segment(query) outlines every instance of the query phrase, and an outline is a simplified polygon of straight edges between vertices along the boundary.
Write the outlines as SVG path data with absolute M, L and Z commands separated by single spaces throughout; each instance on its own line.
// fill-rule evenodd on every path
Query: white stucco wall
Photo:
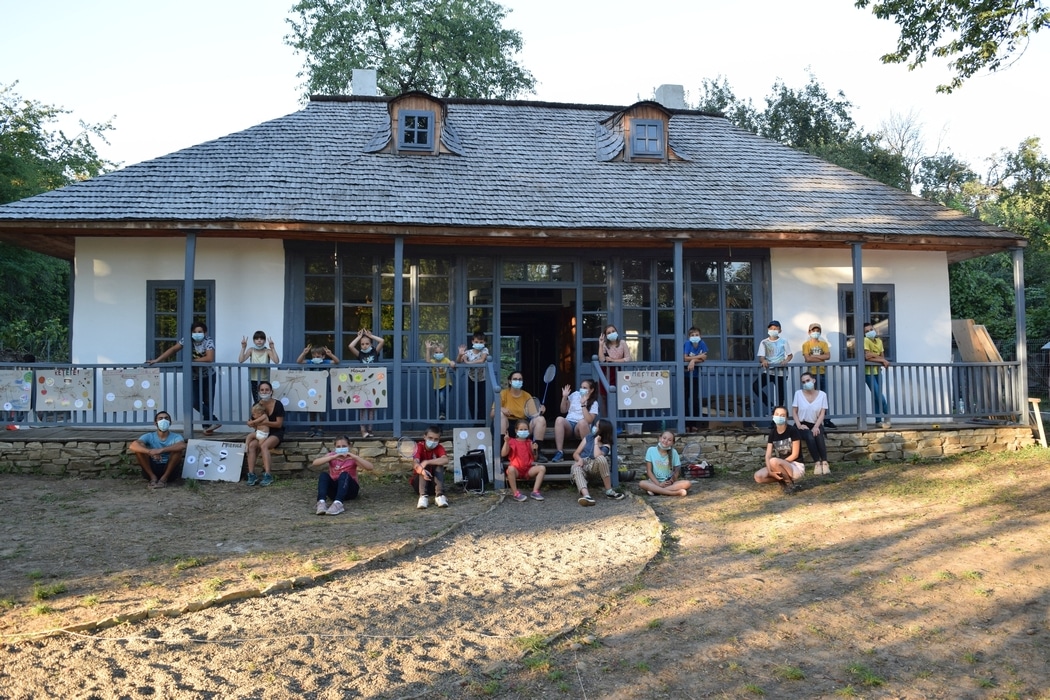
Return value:
M 74 266 L 74 315 L 72 333 L 72 362 L 77 363 L 142 363 L 145 359 L 147 309 L 146 280 L 182 280 L 185 267 L 185 242 L 180 238 L 77 238 Z M 216 342 L 216 362 L 237 362 L 241 337 L 262 329 L 273 337 L 279 350 L 283 347 L 283 332 L 285 256 L 282 241 L 276 240 L 240 239 L 197 239 L 195 279 L 215 281 L 215 325 L 209 329 Z
M 862 255 L 864 284 L 890 284 L 894 286 L 896 350 L 894 361 L 944 363 L 951 362 L 951 332 L 947 259 L 945 252 L 864 251 Z M 771 289 L 774 317 L 783 324 L 783 332 L 795 353 L 795 361 L 800 361 L 799 350 L 808 333 L 808 325 L 816 320 L 833 345 L 832 358 L 837 359 L 844 332 L 839 326 L 837 289 L 839 284 L 852 284 L 852 252 L 847 248 L 839 250 L 812 249 L 798 250 L 775 249 L 771 251 L 772 284 Z

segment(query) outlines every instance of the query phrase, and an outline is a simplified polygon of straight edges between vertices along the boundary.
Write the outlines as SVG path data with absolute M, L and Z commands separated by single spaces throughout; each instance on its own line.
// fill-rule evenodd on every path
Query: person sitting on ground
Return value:
M 523 374 L 515 369 L 508 377 L 509 388 L 502 390 L 500 394 L 501 428 L 501 434 L 508 434 L 512 424 L 519 420 L 524 420 L 531 433 L 533 440 L 538 443 L 543 441 L 547 425 L 544 415 L 545 406 L 539 405 L 539 415 L 527 417 L 525 407 L 528 401 L 533 398 L 530 394 L 522 389 L 523 383 Z M 546 459 L 537 449 L 535 453 L 535 462 L 546 463 Z M 495 403 L 491 415 L 495 415 Z
M 351 451 L 353 445 L 347 436 L 341 436 L 335 440 L 334 450 L 312 461 L 314 467 L 327 465 L 328 469 L 320 474 L 318 480 L 318 497 L 316 505 L 316 514 L 336 516 L 345 511 L 344 502 L 358 498 L 360 490 L 357 473 L 359 467 L 371 472 L 375 471 L 373 464 L 358 454 Z M 330 506 L 326 504 L 326 498 L 333 499 Z
M 679 453 L 674 449 L 675 435 L 672 431 L 666 430 L 661 434 L 657 445 L 649 448 L 646 452 L 645 459 L 647 467 L 647 479 L 639 482 L 639 487 L 651 495 L 686 496 L 692 483 L 686 479 L 681 479 L 681 459 Z
M 529 430 L 529 424 L 523 419 L 518 419 L 515 424 L 515 433 L 513 437 L 509 435 L 505 436 L 501 450 L 501 457 L 509 458 L 506 474 L 513 499 L 521 503 L 529 498 L 519 491 L 517 485 L 517 479 L 535 478 L 531 496 L 534 500 L 543 501 L 545 497 L 539 492 L 546 470 L 545 466 L 535 464 L 536 444 L 530 439 Z
M 444 481 L 445 467 L 448 463 L 449 459 L 444 448 L 440 443 L 441 431 L 440 426 L 432 425 L 426 429 L 423 440 L 417 443 L 413 460 L 414 464 L 415 480 L 418 488 L 419 498 L 417 504 L 417 509 L 425 509 L 429 507 L 429 500 L 426 492 L 428 483 L 434 482 L 435 499 L 436 505 L 440 508 L 448 507 L 448 501 L 444 493 Z
M 778 405 L 773 412 L 772 420 L 773 424 L 769 431 L 765 455 L 764 467 L 755 472 L 754 478 L 757 483 L 780 483 L 785 493 L 792 493 L 795 488 L 795 482 L 801 479 L 805 472 L 803 463 L 798 460 L 800 456 L 800 434 L 795 427 L 787 424 L 787 409 Z
M 587 476 L 597 473 L 601 478 L 606 497 L 612 500 L 622 500 L 625 496 L 611 487 L 610 463 L 613 435 L 612 423 L 606 419 L 599 419 L 574 452 L 574 461 L 571 471 L 571 476 L 579 491 L 580 495 L 578 502 L 581 506 L 595 506 L 595 500 L 590 494 L 587 485 Z
M 163 488 L 174 478 L 179 478 L 187 444 L 181 434 L 170 432 L 171 418 L 169 412 L 161 410 L 155 416 L 156 431 L 145 433 L 129 445 L 129 451 L 134 454 L 136 460 L 149 484 L 149 488 Z
M 571 385 L 563 387 L 560 409 L 565 416 L 559 416 L 555 422 L 555 435 L 556 451 L 551 461 L 558 462 L 564 458 L 563 450 L 565 437 L 570 434 L 575 434 L 580 441 L 590 434 L 598 414 L 598 404 L 595 383 L 589 379 L 581 380 L 579 391 L 571 392 Z

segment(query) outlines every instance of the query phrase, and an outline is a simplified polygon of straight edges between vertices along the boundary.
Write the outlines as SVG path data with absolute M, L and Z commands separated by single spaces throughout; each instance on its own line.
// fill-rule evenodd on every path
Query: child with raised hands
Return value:
M 535 453 L 536 447 L 530 436 L 529 423 L 524 419 L 518 419 L 515 423 L 515 431 L 513 436 L 509 435 L 504 439 L 501 451 L 501 457 L 509 458 L 509 464 L 505 470 L 514 501 L 523 502 L 529 498 L 519 491 L 517 485 L 517 479 L 535 478 L 534 485 L 530 496 L 535 500 L 540 501 L 544 500 L 540 489 L 546 470 L 545 466 L 535 464 Z
M 360 490 L 357 473 L 359 468 L 375 472 L 374 466 L 371 462 L 352 451 L 352 444 L 348 437 L 342 436 L 335 440 L 334 449 L 325 455 L 313 460 L 312 465 L 318 467 L 327 465 L 327 470 L 319 475 L 318 484 L 318 497 L 316 507 L 316 515 L 339 515 L 345 511 L 344 502 L 358 498 Z M 333 500 L 329 506 L 325 501 L 329 498 Z

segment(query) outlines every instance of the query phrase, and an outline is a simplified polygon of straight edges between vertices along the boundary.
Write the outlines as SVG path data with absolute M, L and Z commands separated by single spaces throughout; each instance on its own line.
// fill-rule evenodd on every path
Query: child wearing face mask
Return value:
M 687 418 L 698 419 L 701 415 L 701 400 L 700 373 L 698 365 L 707 360 L 708 348 L 702 339 L 700 329 L 694 326 L 687 331 L 687 338 L 683 350 L 683 360 L 685 364 L 684 381 L 684 393 Z M 695 420 L 687 423 L 687 432 L 692 433 L 698 432 L 701 426 L 699 421 Z
M 545 475 L 546 467 L 535 463 L 535 444 L 531 439 L 528 422 L 522 418 L 514 423 L 514 435 L 507 435 L 501 448 L 501 457 L 508 458 L 508 465 L 506 471 L 507 480 L 515 501 L 522 502 L 529 500 L 527 496 L 519 491 L 517 485 L 517 479 L 535 478 L 533 489 L 530 495 L 535 500 L 543 502 L 544 498 L 540 492 L 540 488 Z
M 829 343 L 822 336 L 822 329 L 819 323 L 811 323 L 809 329 L 809 336 L 801 348 L 804 361 L 814 363 L 808 369 L 815 379 L 817 389 L 827 393 L 826 370 L 824 365 L 831 357 Z M 828 428 L 836 428 L 834 424 L 825 414 L 824 426 Z
M 465 345 L 460 345 L 457 360 L 460 364 L 479 365 L 469 369 L 467 374 L 470 382 L 468 393 L 468 403 L 471 414 L 475 421 L 484 421 L 484 409 L 487 404 L 486 379 L 484 364 L 489 358 L 489 353 L 485 343 L 485 335 L 479 331 L 473 334 L 469 348 Z
M 238 362 L 248 361 L 250 365 L 267 365 L 271 363 L 279 364 L 280 360 L 273 339 L 270 338 L 267 346 L 267 335 L 262 330 L 258 330 L 253 334 L 251 346 L 249 345 L 247 337 L 242 337 L 241 346 Z M 252 367 L 249 371 L 250 390 L 253 403 L 258 402 L 258 386 L 261 381 L 270 379 L 268 370 Z
M 432 375 L 433 387 L 437 397 L 439 420 L 445 420 L 447 410 L 449 389 L 452 385 L 452 377 L 449 371 L 450 368 L 455 368 L 456 364 L 444 354 L 444 344 L 430 340 L 426 344 L 426 362 L 439 366 L 431 370 Z
M 768 435 L 765 455 L 764 466 L 755 473 L 754 478 L 757 483 L 780 483 L 785 494 L 792 493 L 796 488 L 795 482 L 801 479 L 805 472 L 803 463 L 799 459 L 801 453 L 799 431 L 787 422 L 787 409 L 778 405 L 773 411 L 772 422 Z
M 445 467 L 448 463 L 449 459 L 444 448 L 440 443 L 441 432 L 439 426 L 429 426 L 424 434 L 424 439 L 417 443 L 413 460 L 414 464 L 413 468 L 414 472 L 412 483 L 418 487 L 419 499 L 417 503 L 417 509 L 426 509 L 429 505 L 429 500 L 426 493 L 428 484 L 433 481 L 436 505 L 440 508 L 448 507 L 447 497 L 443 494 Z
M 365 364 L 370 364 L 379 360 L 381 356 L 381 352 L 385 342 L 383 338 L 375 335 L 368 329 L 360 329 L 354 339 L 349 343 L 348 348 L 353 355 L 361 362 Z M 359 414 L 363 422 L 360 426 L 362 438 L 370 438 L 374 437 L 371 421 L 375 421 L 376 411 L 373 407 L 360 410 Z
M 662 433 L 656 446 L 648 448 L 645 457 L 648 479 L 639 482 L 639 487 L 651 495 L 686 496 L 692 482 L 686 479 L 681 479 L 681 457 L 674 447 L 675 435 L 672 431 L 667 430 Z
M 297 358 L 297 364 L 308 364 L 312 366 L 325 365 L 338 365 L 340 360 L 327 346 L 313 345 L 306 346 Z M 324 432 L 320 422 L 327 419 L 327 412 L 324 413 L 315 413 L 315 422 L 312 424 L 307 433 L 307 437 L 316 437 L 323 436 Z M 306 358 L 309 353 L 309 359 Z
M 786 400 L 786 365 L 792 361 L 793 354 L 785 338 L 780 337 L 781 325 L 779 321 L 773 320 L 767 326 L 767 337 L 759 342 L 756 352 L 756 356 L 763 370 L 753 384 L 753 391 L 760 403 L 757 412 L 764 412 Z M 775 388 L 775 396 L 769 396 L 768 386 L 771 382 Z
M 606 419 L 599 419 L 577 448 L 573 455 L 574 461 L 571 471 L 571 476 L 579 491 L 578 503 L 582 506 L 595 506 L 595 500 L 590 494 L 587 485 L 587 476 L 598 474 L 602 480 L 606 498 L 613 500 L 621 500 L 625 498 L 624 494 L 612 489 L 610 474 L 610 462 L 613 431 L 611 422 Z
M 315 514 L 335 516 L 345 512 L 344 502 L 358 498 L 360 489 L 357 472 L 359 468 L 375 472 L 374 467 L 370 461 L 351 451 L 352 444 L 347 436 L 336 438 L 333 451 L 312 461 L 312 465 L 316 467 L 327 465 L 327 470 L 321 473 L 318 480 L 318 494 Z M 331 506 L 326 503 L 327 497 L 332 499 Z

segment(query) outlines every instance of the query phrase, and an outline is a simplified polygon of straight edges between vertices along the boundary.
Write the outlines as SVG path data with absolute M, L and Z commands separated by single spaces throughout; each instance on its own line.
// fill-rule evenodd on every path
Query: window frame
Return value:
M 397 135 L 398 151 L 404 151 L 422 153 L 433 153 L 435 148 L 435 112 L 431 110 L 415 110 L 403 109 L 398 112 L 398 124 Z M 407 118 L 427 117 L 427 125 L 425 129 L 414 127 L 409 129 L 407 125 Z M 408 132 L 415 134 L 426 133 L 427 144 L 411 143 L 406 141 L 406 136 Z
M 184 309 L 182 293 L 185 284 L 184 280 L 146 280 L 146 330 L 145 337 L 146 357 L 155 357 L 175 343 L 188 337 L 191 329 L 180 329 Z M 203 320 L 209 330 L 209 335 L 215 337 L 214 323 L 215 315 L 215 280 L 194 280 L 194 294 L 201 292 L 205 293 L 204 311 L 199 313 L 195 311 L 192 322 Z M 176 296 L 176 312 L 158 312 L 156 294 L 162 290 L 172 290 Z M 157 334 L 158 317 L 174 315 L 177 331 L 174 337 L 162 336 Z M 164 348 L 157 344 L 164 343 Z
M 657 119 L 647 119 L 635 118 L 630 120 L 629 156 L 633 159 L 662 159 L 666 158 L 666 140 L 665 136 L 666 126 L 664 121 Z M 647 130 L 653 127 L 657 128 L 657 136 L 653 147 L 649 149 L 648 145 L 653 139 L 647 133 L 640 137 L 639 130 L 643 129 Z M 647 146 L 641 150 L 636 149 L 640 141 Z
M 843 283 L 838 285 L 839 326 L 843 337 L 843 342 L 839 344 L 839 361 L 850 362 L 855 360 L 850 347 L 851 342 L 856 343 L 857 335 L 856 330 L 863 330 L 863 323 L 870 320 L 880 329 L 879 336 L 884 344 L 884 353 L 886 357 L 896 357 L 896 345 L 895 321 L 896 317 L 894 284 L 864 284 L 861 289 L 864 296 L 862 307 L 854 303 L 852 312 L 848 311 L 847 297 L 853 293 L 853 283 Z M 872 311 L 872 297 L 876 294 L 886 294 L 886 310 Z M 855 326 L 850 334 L 850 320 L 859 327 Z

